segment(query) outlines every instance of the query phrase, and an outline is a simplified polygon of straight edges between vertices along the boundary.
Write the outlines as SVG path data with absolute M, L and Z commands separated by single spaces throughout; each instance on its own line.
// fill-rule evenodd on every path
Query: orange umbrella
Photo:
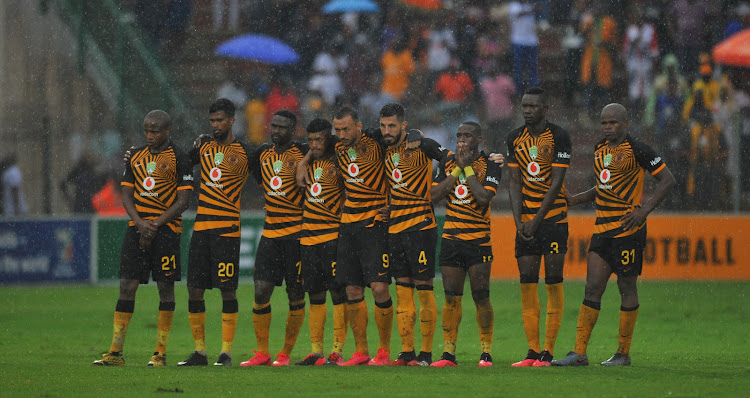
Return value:
M 728 65 L 746 67 L 750 67 L 750 29 L 746 29 L 731 36 L 714 47 L 712 53 L 715 62 Z
M 436 10 L 442 8 L 442 2 L 439 0 L 401 0 L 407 5 L 425 9 L 428 10 Z

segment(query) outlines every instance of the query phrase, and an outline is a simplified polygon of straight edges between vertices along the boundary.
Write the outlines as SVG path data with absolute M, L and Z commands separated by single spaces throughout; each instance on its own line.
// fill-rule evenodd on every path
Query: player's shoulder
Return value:
M 523 132 L 525 129 L 525 125 L 522 125 L 510 131 L 508 135 L 508 139 L 510 140 L 514 140 L 518 138 Z
M 595 144 L 595 150 L 598 150 L 607 145 L 607 139 L 605 138 L 603 138 Z
M 628 142 L 632 149 L 635 150 L 652 150 L 652 146 L 647 143 L 641 139 L 640 138 L 634 137 L 629 134 L 627 134 L 625 138 L 625 142 Z
M 132 152 L 132 156 L 140 155 L 143 152 L 149 151 L 148 145 L 143 145 L 136 147 Z
M 172 150 L 174 152 L 175 156 L 176 157 L 180 158 L 181 157 L 187 156 L 187 152 L 180 146 L 176 144 L 172 141 L 170 140 L 168 148 Z
M 567 130 L 561 126 L 554 123 L 548 122 L 548 127 L 550 131 L 553 135 L 555 137 L 569 137 L 569 134 Z

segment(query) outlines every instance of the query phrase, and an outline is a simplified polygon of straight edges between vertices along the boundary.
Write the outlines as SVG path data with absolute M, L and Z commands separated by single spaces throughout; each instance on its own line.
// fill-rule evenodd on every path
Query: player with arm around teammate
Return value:
M 174 281 L 181 280 L 180 253 L 180 240 L 182 229 L 181 214 L 188 206 L 189 197 L 192 190 L 192 168 L 186 153 L 175 146 L 169 139 L 171 128 L 171 120 L 168 114 L 158 109 L 147 114 L 144 120 L 144 133 L 147 145 L 139 148 L 133 148 L 130 160 L 127 164 L 122 183 L 123 191 L 123 205 L 131 218 L 122 245 L 120 265 L 120 293 L 115 310 L 113 338 L 109 352 L 92 364 L 103 366 L 121 366 L 125 364 L 122 354 L 125 338 L 134 309 L 135 298 L 139 283 L 147 284 L 150 274 L 157 285 L 160 299 L 157 329 L 157 346 L 148 366 L 166 366 L 166 349 L 175 308 Z
M 628 366 L 632 363 L 629 352 L 639 307 L 637 279 L 641 272 L 647 231 L 646 218 L 666 196 L 676 183 L 672 173 L 650 146 L 632 137 L 627 133 L 628 117 L 626 108 L 620 104 L 614 103 L 604 107 L 601 113 L 601 127 L 605 138 L 597 144 L 594 154 L 594 169 L 597 180 L 595 187 L 576 195 L 565 195 L 569 205 L 595 201 L 597 215 L 588 255 L 585 295 L 578 317 L 575 349 L 562 359 L 552 361 L 553 366 L 588 366 L 587 346 L 600 311 L 601 299 L 611 274 L 617 274 L 617 283 L 621 299 L 619 330 L 619 345 L 616 353 L 600 365 L 607 366 Z M 644 180 L 646 171 L 657 179 L 657 187 L 649 199 L 642 203 Z
M 433 367 L 457 367 L 456 346 L 459 324 L 462 317 L 462 299 L 465 279 L 468 273 L 473 299 L 477 309 L 477 318 L 481 347 L 481 353 L 478 365 L 482 367 L 492 366 L 492 348 L 494 321 L 494 311 L 489 298 L 491 264 L 493 257 L 490 232 L 490 203 L 496 192 L 501 176 L 501 165 L 491 161 L 489 157 L 478 149 L 482 139 L 482 127 L 474 122 L 464 122 L 458 128 L 456 153 L 439 164 L 431 191 L 433 203 L 445 199 L 446 203 L 446 216 L 441 243 L 440 264 L 445 292 L 445 303 L 442 316 L 444 341 L 444 352 L 440 360 L 432 363 Z

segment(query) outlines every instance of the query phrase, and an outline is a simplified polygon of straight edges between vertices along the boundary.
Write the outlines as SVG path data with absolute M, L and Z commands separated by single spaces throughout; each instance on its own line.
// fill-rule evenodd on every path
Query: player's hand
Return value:
M 534 218 L 533 220 L 521 224 L 521 229 L 520 227 L 519 231 L 523 240 L 529 240 L 533 239 L 537 229 L 538 229 L 539 223 Z
M 648 213 L 641 206 L 637 206 L 629 213 L 625 215 L 620 219 L 623 230 L 626 231 L 636 229 L 645 223 Z
M 135 148 L 136 147 L 132 146 L 124 153 L 123 158 L 124 166 L 125 164 L 126 168 L 129 163 L 132 156 L 132 152 L 134 152 Z
M 465 143 L 461 142 L 457 144 L 455 159 L 457 166 L 462 169 L 469 166 L 473 163 L 474 153 L 468 147 Z
M 150 251 L 152 240 L 152 238 L 148 238 L 143 235 L 141 235 L 139 239 L 139 245 L 140 249 L 144 252 L 146 252 Z
M 385 206 L 386 207 L 381 208 L 378 210 L 378 214 L 384 222 L 388 222 L 389 220 L 390 211 L 389 207 Z
M 421 141 L 424 136 L 423 132 L 417 129 L 412 129 L 408 131 L 406 138 L 406 149 L 416 149 L 421 145 Z
M 491 153 L 488 157 L 490 161 L 492 161 L 497 164 L 501 167 L 504 166 L 505 156 L 499 153 Z
M 213 140 L 212 136 L 208 134 L 201 134 L 195 139 L 194 144 L 194 148 L 199 148 L 203 142 Z

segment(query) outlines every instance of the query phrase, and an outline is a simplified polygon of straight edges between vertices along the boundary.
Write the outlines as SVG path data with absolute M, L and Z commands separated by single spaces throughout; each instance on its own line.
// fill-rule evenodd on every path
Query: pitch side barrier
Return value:
M 0 221 L 0 285 L 37 283 L 117 281 L 120 250 L 128 219 L 122 218 L 75 217 L 71 218 L 37 218 Z M 724 214 L 699 215 L 693 214 L 655 214 L 648 217 L 648 238 L 644 254 L 643 279 L 658 280 L 739 280 L 750 281 L 750 216 L 739 216 Z M 494 213 L 492 217 L 493 257 L 492 278 L 517 280 L 518 274 L 514 253 L 515 226 L 510 213 Z M 567 279 L 585 279 L 588 246 L 595 219 L 593 215 L 573 212 L 569 218 L 569 237 L 565 273 Z M 263 214 L 259 212 L 246 212 L 241 217 L 242 230 L 239 271 L 241 277 L 252 277 L 256 249 L 263 230 Z M 182 254 L 183 274 L 187 271 L 188 249 L 195 213 L 185 215 L 183 223 Z M 445 216 L 438 214 L 437 218 L 439 234 Z

